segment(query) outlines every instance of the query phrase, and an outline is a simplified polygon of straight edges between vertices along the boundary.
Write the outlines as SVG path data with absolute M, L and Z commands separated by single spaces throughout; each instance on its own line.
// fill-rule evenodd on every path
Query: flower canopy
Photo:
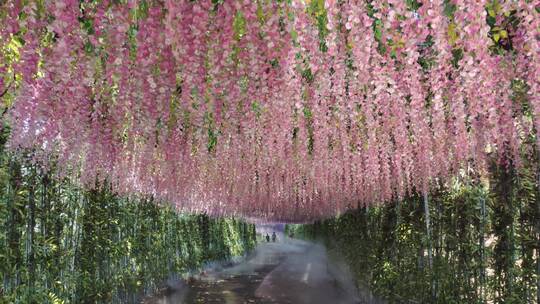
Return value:
M 413 192 L 426 192 L 434 181 L 447 181 L 469 167 L 482 171 L 492 160 L 519 167 L 520 153 L 535 151 L 534 130 L 540 130 L 540 8 L 536 1 L 468 0 L 302 0 L 196 0 L 96 1 L 80 0 L 6 0 L 0 7 L 0 57 L 16 51 L 16 60 L 0 60 L 0 93 L 13 77 L 18 81 L 15 100 L 9 110 L 12 149 L 30 149 L 36 162 L 52 163 L 88 187 L 107 181 L 117 192 L 145 194 L 175 204 L 180 210 L 287 220 L 303 220 L 330 216 L 358 206 L 397 199 Z

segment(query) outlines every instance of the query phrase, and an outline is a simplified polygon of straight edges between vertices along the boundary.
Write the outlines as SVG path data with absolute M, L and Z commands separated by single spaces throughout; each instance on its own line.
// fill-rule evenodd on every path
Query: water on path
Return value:
M 187 283 L 179 283 L 169 289 L 168 293 L 158 297 L 144 301 L 145 304 L 193 304 L 197 303 L 214 304 L 247 304 L 251 303 L 266 304 L 336 304 L 376 303 L 372 300 L 360 299 L 349 274 L 329 261 L 325 249 L 322 245 L 298 240 L 287 239 L 281 242 L 259 244 L 253 254 L 244 262 L 228 268 L 214 271 L 207 270 Z

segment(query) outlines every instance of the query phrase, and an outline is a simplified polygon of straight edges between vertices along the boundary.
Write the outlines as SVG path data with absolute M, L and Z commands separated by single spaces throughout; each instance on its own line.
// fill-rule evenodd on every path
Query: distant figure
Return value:
M 272 242 L 276 242 L 276 239 L 277 237 L 275 232 L 273 232 L 272 237 Z
M 266 237 L 266 241 L 269 242 L 270 242 L 270 237 L 267 232 Z
M 289 235 L 290 238 L 294 238 L 294 232 L 291 231 Z

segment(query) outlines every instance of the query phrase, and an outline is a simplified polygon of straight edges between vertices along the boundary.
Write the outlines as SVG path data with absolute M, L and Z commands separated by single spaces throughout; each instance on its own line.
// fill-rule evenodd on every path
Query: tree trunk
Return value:
M 426 231 L 427 245 L 428 265 L 429 273 L 431 284 L 431 294 L 433 300 L 436 296 L 435 291 L 433 271 L 433 255 L 432 251 L 431 232 L 430 214 L 429 207 L 428 193 L 426 191 L 424 194 L 424 205 L 425 217 Z
M 17 190 L 15 184 L 11 181 L 13 181 L 14 172 L 14 168 L 12 160 L 10 160 L 8 166 L 8 176 L 9 178 L 6 186 L 7 210 L 7 219 L 5 223 L 6 250 L 7 262 L 7 266 L 9 266 L 13 264 L 13 257 L 15 256 L 13 253 L 13 237 L 15 234 L 14 229 L 17 227 L 13 224 L 14 218 L 16 212 L 15 207 L 15 194 Z M 9 294 L 12 284 L 12 273 L 10 269 L 6 266 L 6 270 L 3 276 L 3 287 L 2 291 Z
M 398 248 L 399 248 L 398 244 L 399 236 L 399 230 L 401 223 L 401 199 L 397 199 L 395 209 L 395 213 L 396 217 L 395 221 L 394 234 L 392 253 L 392 257 L 394 265 L 397 265 L 399 260 L 398 252 L 399 252 Z
M 483 301 L 484 298 L 484 290 L 486 278 L 485 259 L 485 241 L 484 237 L 485 233 L 486 213 L 486 207 L 485 198 L 482 196 L 480 200 L 481 221 L 480 226 L 480 241 L 479 239 L 480 247 L 481 264 L 480 277 L 480 296 Z
M 23 254 L 20 248 L 22 240 L 21 231 L 18 229 L 25 226 L 23 212 L 17 203 L 17 194 L 23 185 L 23 179 L 20 165 L 14 161 L 10 159 L 9 170 L 9 190 L 10 195 L 8 201 L 9 218 L 7 222 L 7 236 L 9 264 L 11 266 L 19 266 L 24 264 Z M 20 285 L 21 278 L 20 271 L 20 267 L 13 267 L 12 271 L 8 272 L 8 278 L 5 279 L 6 285 L 5 292 Z
M 26 243 L 28 270 L 28 285 L 30 290 L 32 290 L 35 282 L 35 266 L 34 243 L 34 239 L 35 217 L 35 199 L 34 184 L 29 185 L 28 208 L 29 215 L 27 227 L 27 243 Z
M 536 274 L 537 296 L 536 294 L 537 299 L 537 303 L 540 304 L 540 219 L 539 221 L 540 213 L 540 198 L 538 195 L 536 198 L 537 213 L 536 221 L 537 237 L 536 260 L 537 265 Z M 537 185 L 538 189 L 537 194 L 540 194 L 540 168 L 537 168 Z
M 428 259 L 428 266 L 431 272 L 433 265 L 432 247 L 431 240 L 431 227 L 430 218 L 429 203 L 428 196 L 427 192 L 425 193 L 424 194 L 424 208 L 425 214 L 426 236 L 427 249 Z
M 41 238 L 47 242 L 49 241 L 50 234 L 49 227 L 49 218 L 55 218 L 57 217 L 55 213 L 50 212 L 50 202 L 48 194 L 49 189 L 48 185 L 49 181 L 47 174 L 44 174 L 41 178 L 40 209 L 41 207 L 40 218 Z M 44 273 L 45 278 L 44 283 L 45 289 L 49 289 L 51 278 L 56 276 L 56 270 L 50 269 Z M 47 264 L 51 261 L 46 261 Z

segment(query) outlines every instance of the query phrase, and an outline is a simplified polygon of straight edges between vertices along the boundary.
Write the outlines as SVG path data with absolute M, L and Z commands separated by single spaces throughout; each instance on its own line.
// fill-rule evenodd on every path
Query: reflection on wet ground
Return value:
M 255 292 L 267 274 L 271 272 L 276 267 L 273 265 L 269 265 L 258 268 L 255 274 L 239 275 L 234 275 L 227 278 L 214 281 L 197 281 L 190 285 L 190 289 L 184 303 L 207 303 L 211 304 L 216 303 L 263 303 L 265 304 L 278 303 L 270 298 L 267 299 L 256 296 Z
M 267 304 L 334 304 L 375 303 L 374 300 L 367 301 L 359 298 L 351 278 L 349 274 L 329 261 L 324 247 L 314 243 L 296 240 L 287 239 L 282 242 L 260 244 L 251 256 L 243 262 L 231 267 L 223 269 L 207 270 L 186 283 L 180 282 L 171 285 L 167 293 L 155 298 L 144 300 L 148 304 L 177 304 L 181 303 L 190 304 L 197 303 L 218 304 L 246 304 L 250 303 Z

